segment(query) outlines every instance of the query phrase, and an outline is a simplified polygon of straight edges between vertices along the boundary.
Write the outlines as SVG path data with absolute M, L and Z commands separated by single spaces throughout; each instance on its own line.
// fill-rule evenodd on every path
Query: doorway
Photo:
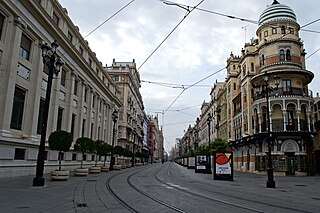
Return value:
M 294 152 L 288 152 L 284 154 L 287 156 L 288 162 L 287 167 L 288 165 L 287 170 L 288 171 L 287 175 L 292 176 L 290 175 L 295 175 L 296 165 L 295 166 L 296 162 L 295 162 L 296 160 L 294 154 Z

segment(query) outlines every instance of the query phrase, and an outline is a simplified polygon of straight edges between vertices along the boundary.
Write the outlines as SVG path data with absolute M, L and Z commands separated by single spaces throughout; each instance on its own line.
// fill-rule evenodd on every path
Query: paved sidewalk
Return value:
M 81 212 L 86 210 L 80 207 L 81 203 L 96 203 L 97 212 L 106 212 L 101 206 L 101 197 L 104 197 L 115 206 L 117 205 L 116 201 L 110 201 L 110 197 L 107 197 L 106 190 L 106 179 L 119 171 L 110 172 L 97 174 L 90 174 L 86 177 L 75 177 L 71 173 L 69 181 L 50 181 L 48 176 L 46 176 L 46 186 L 42 187 L 32 187 L 32 181 L 35 176 L 29 176 L 9 178 L 0 179 L 0 212 L 10 213 L 13 212 Z M 263 193 L 267 191 L 280 197 L 285 196 L 293 197 L 300 196 L 301 200 L 307 199 L 312 202 L 320 202 L 320 176 L 304 177 L 275 177 L 277 189 L 267 189 L 265 186 L 266 177 L 253 174 L 235 172 L 234 182 L 224 181 L 213 181 L 220 187 L 242 187 L 248 192 L 259 192 Z M 178 165 L 176 166 L 184 176 L 192 176 L 195 180 L 202 181 L 212 181 L 212 175 L 195 173 L 192 171 Z M 116 212 L 116 208 L 108 210 L 110 212 Z M 103 195 L 99 198 L 96 194 Z M 129 170 L 134 170 L 134 167 Z

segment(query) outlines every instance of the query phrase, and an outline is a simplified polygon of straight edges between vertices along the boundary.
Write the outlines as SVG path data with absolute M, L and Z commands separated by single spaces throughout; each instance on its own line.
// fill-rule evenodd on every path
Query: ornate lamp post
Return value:
M 114 110 L 112 114 L 113 126 L 113 130 L 112 145 L 111 157 L 109 170 L 112 171 L 113 169 L 113 167 L 115 163 L 114 154 L 114 150 L 115 136 L 116 128 L 116 124 L 118 117 L 117 113 L 118 114 L 117 110 Z
M 208 113 L 207 121 L 208 127 L 208 137 L 209 141 L 207 142 L 210 142 L 210 127 L 212 119 L 211 113 Z
M 59 46 L 58 42 L 54 41 L 51 45 L 51 47 L 46 43 L 41 46 L 42 52 L 43 62 L 45 66 L 48 66 L 49 70 L 47 86 L 46 91 L 45 104 L 43 113 L 42 118 L 42 125 L 40 142 L 37 159 L 36 172 L 36 176 L 33 180 L 33 186 L 44 186 L 45 182 L 43 175 L 44 168 L 45 152 L 45 143 L 47 127 L 48 119 L 48 114 L 49 110 L 51 93 L 53 76 L 55 72 L 57 76 L 59 72 L 64 63 L 57 56 L 56 51 Z
M 269 75 L 266 71 L 263 76 L 264 82 L 263 86 L 265 87 L 266 104 L 267 110 L 266 115 L 267 129 L 267 133 L 268 153 L 268 163 L 267 174 L 268 178 L 266 183 L 266 187 L 269 188 L 275 188 L 275 183 L 273 173 L 273 169 L 271 151 L 271 132 L 270 128 L 269 101 L 269 92 L 274 90 L 276 89 L 277 91 L 280 81 L 280 77 L 279 75 L 275 75 L 274 78 L 274 83 L 276 86 L 276 88 L 273 88 L 269 86 Z M 260 92 L 260 85 L 256 84 L 255 85 L 255 90 L 258 95 Z

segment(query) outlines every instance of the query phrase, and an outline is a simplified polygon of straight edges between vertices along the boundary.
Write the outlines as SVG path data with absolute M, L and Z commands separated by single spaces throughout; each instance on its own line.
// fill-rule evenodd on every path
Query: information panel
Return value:
M 233 153 L 231 152 L 214 152 L 213 155 L 213 179 L 216 180 L 228 180 L 233 181 Z

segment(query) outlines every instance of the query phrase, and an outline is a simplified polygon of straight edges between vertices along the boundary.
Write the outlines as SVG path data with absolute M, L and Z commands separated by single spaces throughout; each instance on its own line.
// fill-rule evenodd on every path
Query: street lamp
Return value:
M 111 157 L 109 170 L 112 171 L 113 169 L 114 163 L 115 165 L 114 152 L 114 146 L 115 140 L 116 124 L 118 117 L 117 113 L 118 115 L 118 113 L 116 109 L 115 109 L 112 114 L 113 126 L 113 131 L 112 146 Z
M 132 155 L 132 167 L 134 167 L 135 155 L 134 151 L 135 149 L 135 142 L 136 132 L 136 128 L 135 127 L 133 133 L 134 139 L 133 140 Z
M 275 75 L 274 78 L 274 83 L 276 86 L 276 88 L 273 88 L 269 86 L 269 76 L 267 72 L 265 72 L 263 76 L 265 90 L 266 104 L 267 110 L 266 114 L 267 126 L 267 133 L 268 153 L 268 163 L 267 174 L 268 178 L 266 183 L 266 187 L 269 188 L 275 188 L 275 183 L 273 175 L 273 168 L 271 156 L 271 134 L 270 127 L 269 100 L 269 91 L 277 90 L 280 82 L 280 77 L 279 75 Z M 256 93 L 259 94 L 260 92 L 260 86 L 259 84 L 255 84 L 254 88 L 255 88 Z
M 208 127 L 208 133 L 209 139 L 208 137 L 209 141 L 207 142 L 210 142 L 210 127 L 212 119 L 211 113 L 208 113 L 207 121 Z
M 59 45 L 57 41 L 54 41 L 51 45 L 51 47 L 46 43 L 41 46 L 42 52 L 43 62 L 45 66 L 48 66 L 49 70 L 45 101 L 44 110 L 42 116 L 42 125 L 40 142 L 37 159 L 36 172 L 36 176 L 33 180 L 33 186 L 44 186 L 45 180 L 43 176 L 44 167 L 45 153 L 45 144 L 47 127 L 48 119 L 48 114 L 49 110 L 51 93 L 53 76 L 54 72 L 57 76 L 59 72 L 64 63 L 57 56 L 56 52 Z

